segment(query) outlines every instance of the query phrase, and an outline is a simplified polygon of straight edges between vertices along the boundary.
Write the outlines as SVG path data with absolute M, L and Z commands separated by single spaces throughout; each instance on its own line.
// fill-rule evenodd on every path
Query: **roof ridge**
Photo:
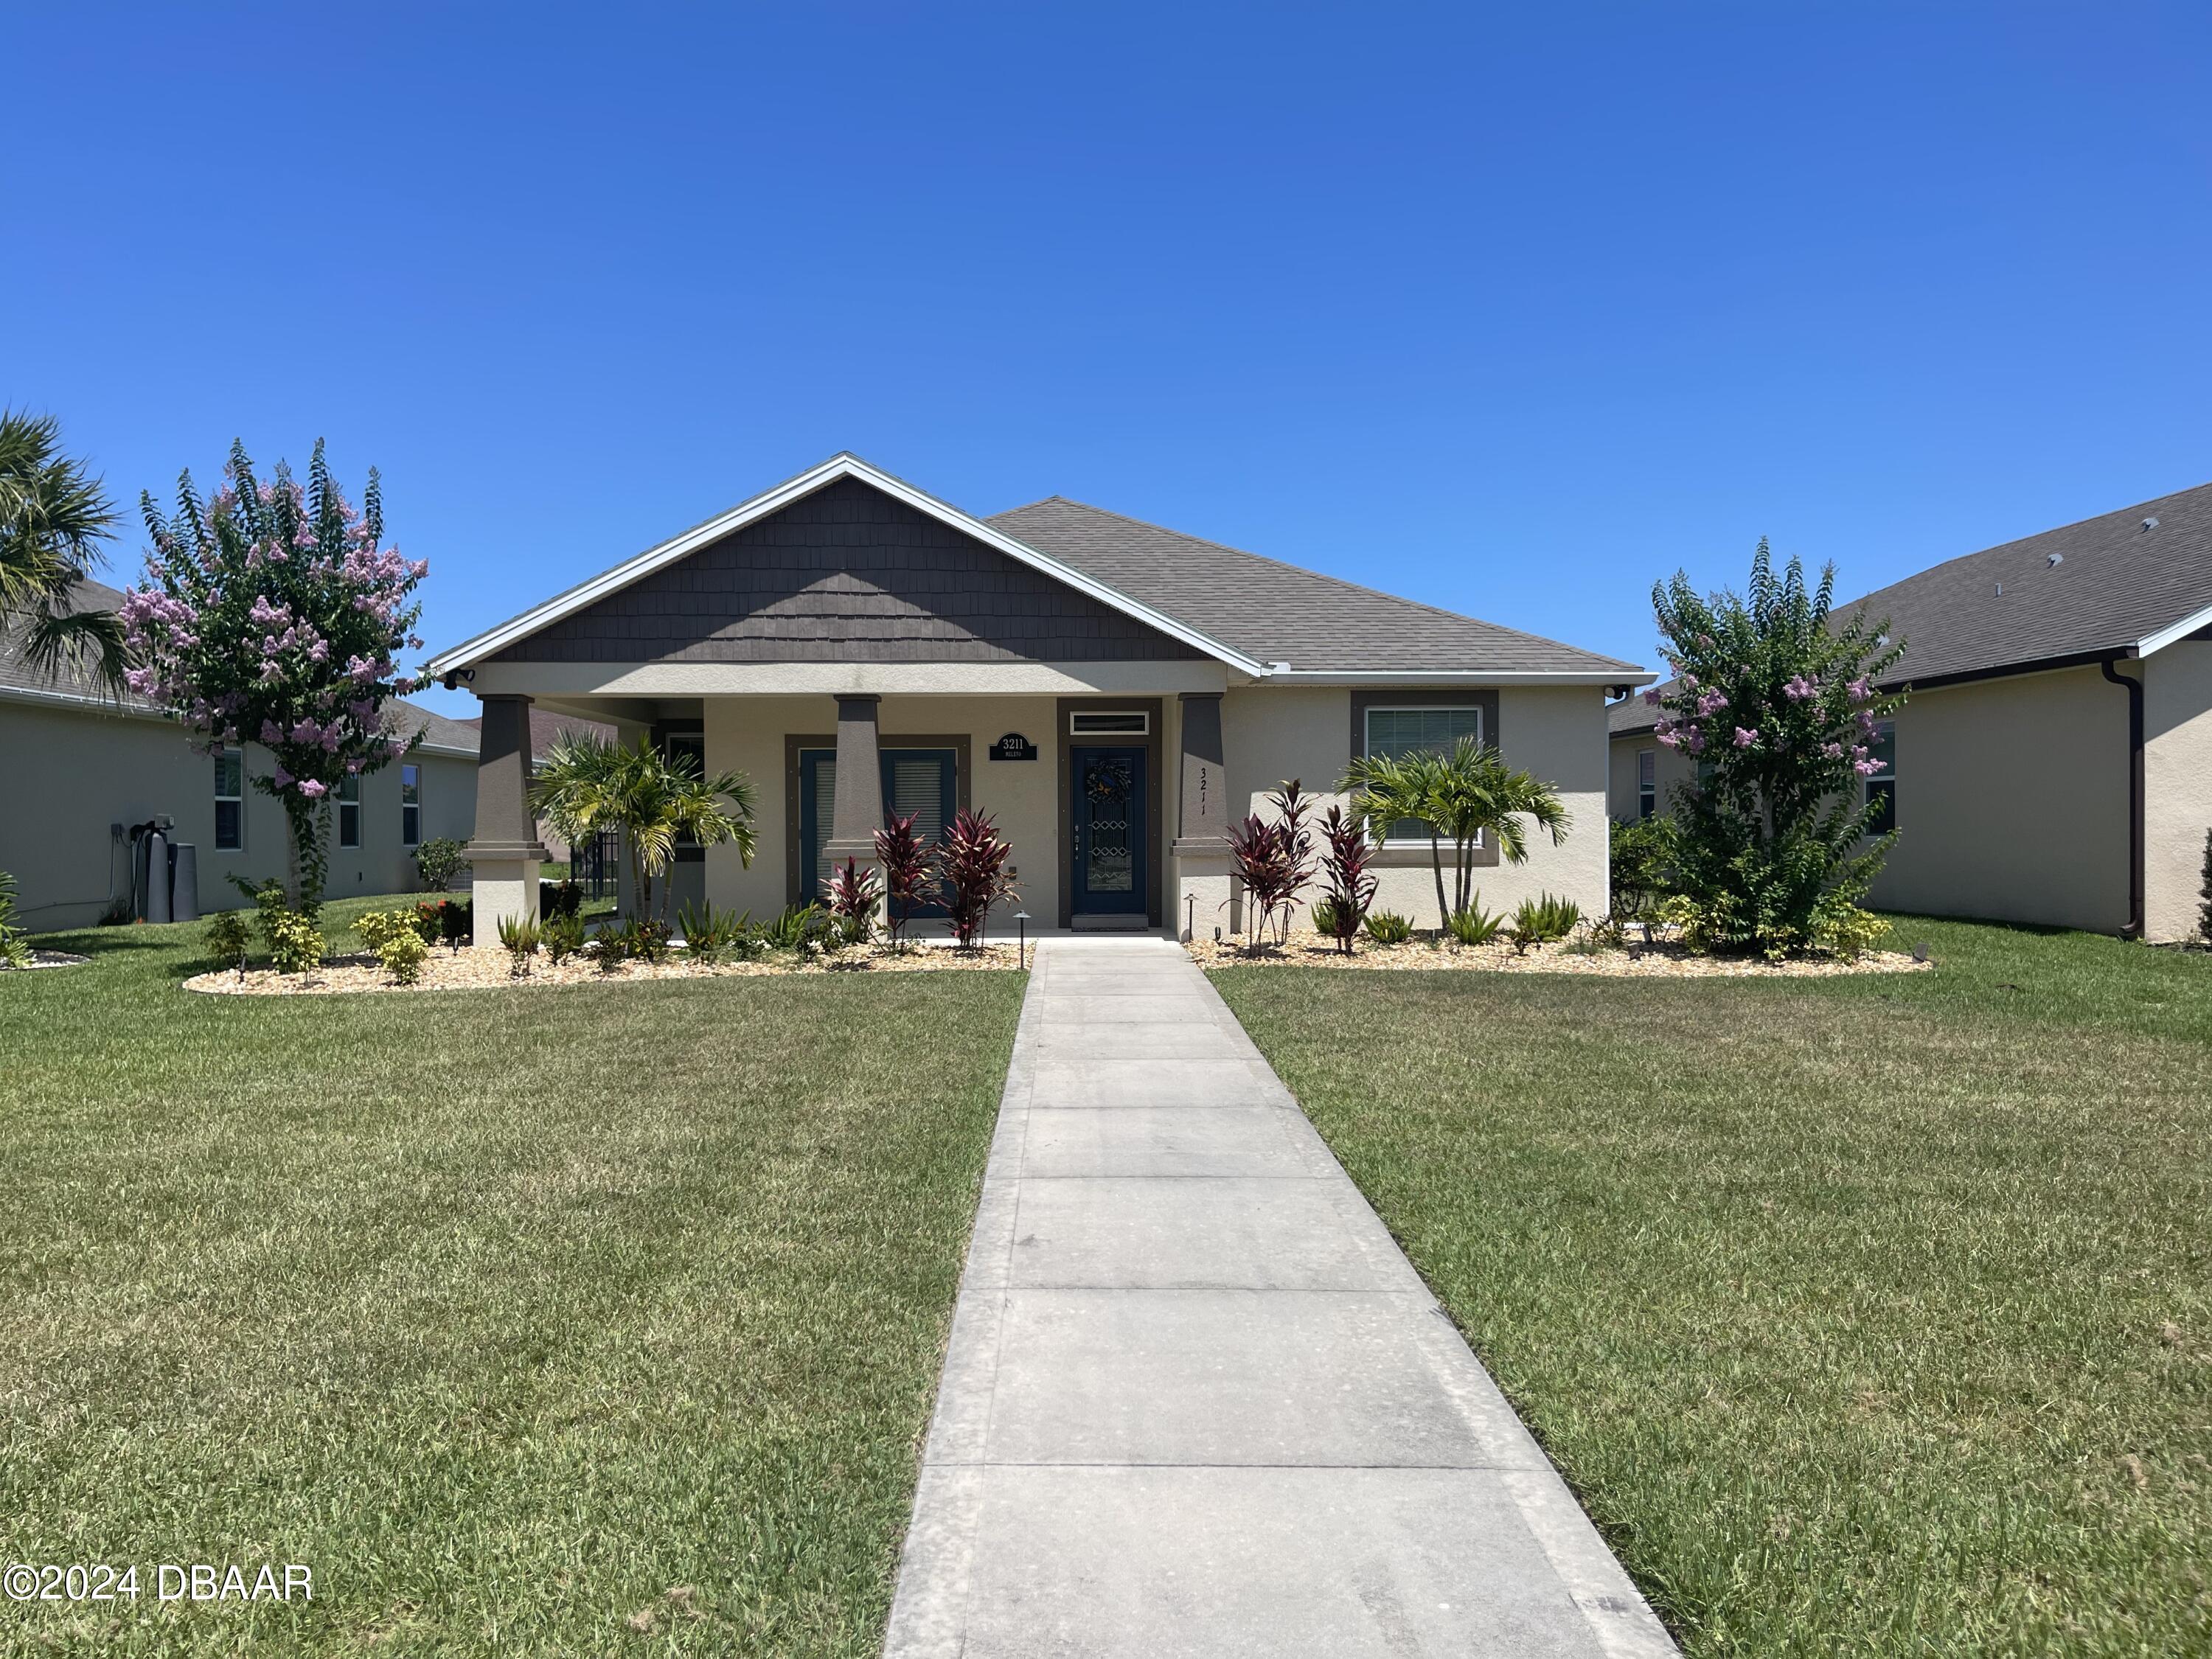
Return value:
M 1054 496 L 1028 506 L 1039 506 L 1054 500 L 1124 522 L 1258 562 L 1291 574 L 1422 611 L 1455 623 L 1471 623 L 1518 638 L 1548 645 L 1634 672 L 1636 665 L 1556 640 L 1445 609 L 1425 602 L 1370 586 L 1147 520 L 1063 496 Z M 1009 514 L 1023 508 L 1008 509 Z

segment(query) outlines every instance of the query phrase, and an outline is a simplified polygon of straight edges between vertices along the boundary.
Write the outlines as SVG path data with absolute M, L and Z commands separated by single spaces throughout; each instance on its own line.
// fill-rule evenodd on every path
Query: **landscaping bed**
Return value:
M 1773 963 L 1762 957 L 1731 957 L 1695 954 L 1671 938 L 1644 945 L 1591 949 L 1570 942 L 1531 945 L 1522 952 L 1508 942 L 1466 946 L 1451 940 L 1412 939 L 1389 945 L 1361 938 L 1354 955 L 1345 956 L 1326 938 L 1301 931 L 1282 945 L 1265 945 L 1255 950 L 1237 939 L 1186 941 L 1186 949 L 1202 968 L 1272 966 L 1360 969 L 1558 974 L 1643 978 L 1745 977 L 1769 980 L 1930 971 L 1935 963 L 1901 951 L 1868 951 L 1853 959 L 1820 956 L 1797 957 Z
M 267 966 L 250 966 L 242 975 L 225 969 L 199 974 L 184 981 L 185 989 L 204 994 L 255 996 L 292 996 L 626 984 L 733 978 L 1017 969 L 1017 945 L 1004 943 L 964 951 L 939 946 L 914 946 L 900 951 L 878 945 L 822 951 L 808 957 L 784 951 L 750 960 L 706 963 L 687 960 L 680 946 L 660 963 L 631 958 L 605 969 L 590 955 L 572 956 L 556 965 L 541 955 L 534 959 L 526 975 L 515 975 L 508 953 L 495 946 L 431 951 L 416 983 L 398 984 L 373 957 L 357 955 L 332 960 L 305 975 L 281 973 Z

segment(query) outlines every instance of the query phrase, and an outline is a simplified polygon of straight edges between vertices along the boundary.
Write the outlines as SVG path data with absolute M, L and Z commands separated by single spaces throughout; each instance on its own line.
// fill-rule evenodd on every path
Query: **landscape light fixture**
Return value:
M 1017 911 L 1015 917 L 1018 926 L 1018 966 L 1026 969 L 1025 951 L 1025 924 L 1030 918 L 1026 911 Z

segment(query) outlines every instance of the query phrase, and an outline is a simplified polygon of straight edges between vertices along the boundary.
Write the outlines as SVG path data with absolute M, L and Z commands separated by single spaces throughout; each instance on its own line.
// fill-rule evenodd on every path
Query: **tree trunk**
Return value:
M 1432 868 L 1440 915 L 1439 933 L 1448 927 L 1449 912 L 1446 908 L 1446 896 L 1442 875 L 1440 840 L 1432 825 L 1431 839 L 1431 842 Z

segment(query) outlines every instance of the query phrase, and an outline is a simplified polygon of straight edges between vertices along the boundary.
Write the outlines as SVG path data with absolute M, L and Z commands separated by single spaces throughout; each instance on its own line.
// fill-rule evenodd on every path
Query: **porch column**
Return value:
M 532 766 L 529 719 L 532 699 L 526 696 L 489 695 L 480 697 L 483 710 L 474 836 L 465 851 L 472 866 L 472 915 L 475 943 L 496 948 L 500 921 L 538 919 L 539 866 L 548 852 L 538 839 L 528 797 Z
M 1229 799 L 1221 721 L 1222 692 L 1183 693 L 1180 696 L 1181 755 L 1178 828 L 1171 849 L 1176 873 L 1175 926 L 1182 939 L 1211 937 L 1214 927 L 1234 932 L 1237 919 L 1231 908 L 1231 865 L 1224 835 L 1229 826 Z
M 875 836 L 884 823 L 878 738 L 879 696 L 873 694 L 838 695 L 835 778 L 831 830 L 824 846 L 825 863 L 840 866 L 849 858 L 864 870 L 876 866 Z M 820 899 L 819 893 L 802 896 Z

